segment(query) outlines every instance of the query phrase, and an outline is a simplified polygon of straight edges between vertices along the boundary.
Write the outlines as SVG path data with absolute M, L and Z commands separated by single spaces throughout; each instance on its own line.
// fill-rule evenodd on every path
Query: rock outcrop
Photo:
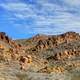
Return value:
M 47 60 L 51 59 L 56 60 L 63 60 L 70 59 L 77 56 L 80 56 L 80 51 L 74 50 L 69 51 L 65 50 L 64 52 L 57 53 L 53 56 L 48 57 Z
M 27 40 L 23 40 L 23 41 L 21 40 L 22 43 L 18 43 L 14 40 L 10 39 L 4 32 L 1 32 L 0 35 L 0 60 L 9 61 L 11 60 L 18 61 L 21 68 L 21 69 L 25 69 L 25 70 L 29 69 L 30 66 L 32 62 L 32 58 L 33 60 L 33 64 L 38 66 L 40 66 L 38 67 L 42 69 L 39 71 L 45 72 L 49 71 L 48 72 L 54 71 L 52 72 L 63 72 L 64 70 L 64 68 L 62 67 L 50 67 L 52 68 L 48 67 L 44 67 L 47 65 L 57 62 L 62 63 L 64 61 L 76 58 L 80 56 L 80 35 L 78 33 L 72 32 L 68 32 L 63 34 L 57 35 L 49 35 L 51 36 L 47 35 L 49 36 L 43 35 L 37 35 L 32 38 L 31 38 Z M 24 45 L 21 44 L 23 43 Z M 29 55 L 31 56 L 28 56 Z M 36 57 L 33 57 L 34 56 Z M 42 68 L 43 67 L 45 68 Z
M 54 48 L 54 47 L 59 45 L 63 43 L 68 43 L 72 41 L 79 40 L 80 39 L 80 35 L 78 33 L 72 32 L 68 32 L 57 36 L 56 35 L 52 36 L 39 36 L 41 35 L 35 36 L 36 37 L 32 38 L 33 42 L 34 40 L 38 43 L 37 44 L 32 50 L 35 50 L 33 49 L 37 50 L 41 50 L 45 49 Z
M 32 57 L 29 55 L 25 56 L 21 56 L 19 61 L 21 66 L 20 70 L 21 69 L 24 70 L 27 70 L 30 66 L 32 62 Z
M 23 47 L 19 44 L 18 44 L 13 40 L 7 36 L 5 32 L 0 32 L 0 57 L 4 56 L 3 57 L 3 60 L 16 59 L 19 57 L 19 53 L 21 53 L 21 47 Z
M 49 73 L 53 72 L 60 73 L 64 72 L 66 70 L 62 67 L 60 66 L 58 67 L 46 67 L 39 70 L 38 72 L 45 73 Z

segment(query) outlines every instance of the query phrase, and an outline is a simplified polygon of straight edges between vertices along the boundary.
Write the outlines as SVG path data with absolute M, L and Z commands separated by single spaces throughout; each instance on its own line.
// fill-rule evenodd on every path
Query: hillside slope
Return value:
M 0 80 L 80 80 L 80 35 L 78 33 L 74 32 L 67 32 L 63 34 L 57 35 L 47 35 L 39 34 L 33 37 L 28 39 L 14 40 L 10 39 L 4 32 L 0 32 Z

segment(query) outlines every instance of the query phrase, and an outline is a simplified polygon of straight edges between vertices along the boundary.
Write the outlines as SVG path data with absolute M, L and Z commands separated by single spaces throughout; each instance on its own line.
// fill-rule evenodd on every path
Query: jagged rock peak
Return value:
M 7 36 L 5 32 L 0 32 L 0 40 L 4 41 L 9 43 L 9 42 L 11 39 Z
M 61 36 L 72 36 L 70 35 L 75 36 L 79 36 L 79 33 L 78 33 L 71 31 L 69 32 L 68 32 L 58 35 Z

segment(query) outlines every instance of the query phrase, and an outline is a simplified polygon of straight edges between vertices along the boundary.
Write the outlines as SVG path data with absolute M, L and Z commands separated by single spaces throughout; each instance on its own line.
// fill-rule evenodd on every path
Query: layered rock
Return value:
M 63 43 L 68 43 L 72 41 L 79 40 L 80 38 L 79 34 L 74 32 L 68 32 L 57 36 L 53 35 L 55 36 L 38 36 L 40 35 L 36 36 L 34 36 L 36 37 L 31 39 L 34 40 L 38 43 L 37 44 L 32 50 L 35 50 L 33 49 L 37 50 L 41 50 L 46 49 L 53 48 Z
M 1 32 L 0 35 L 0 42 L 1 40 L 2 44 L 0 44 L 0 57 L 7 58 L 4 60 L 8 59 L 7 60 L 13 59 L 14 60 L 19 60 L 19 58 L 24 59 L 24 61 L 25 62 L 19 61 L 23 63 L 21 63 L 22 68 L 26 68 L 24 67 L 27 66 L 28 62 L 28 58 L 27 60 L 26 55 L 30 54 L 28 55 L 36 56 L 36 60 L 37 64 L 40 64 L 40 62 L 42 66 L 43 65 L 48 64 L 50 59 L 51 59 L 52 62 L 59 61 L 65 61 L 66 59 L 70 59 L 75 57 L 80 56 L 80 45 L 79 41 L 80 39 L 80 35 L 78 33 L 72 32 L 68 32 L 63 34 L 50 36 L 48 35 L 49 36 L 42 35 L 38 35 L 30 39 L 26 40 L 25 39 L 24 45 L 27 41 L 27 44 L 24 46 L 15 42 L 15 41 L 11 39 L 7 36 L 6 35 L 4 32 Z M 52 70 L 55 72 L 59 70 L 55 70 L 55 67 L 54 69 L 52 68 L 48 69 L 50 68 L 47 68 L 46 71 L 51 70 Z M 33 58 L 33 60 L 35 60 L 34 56 Z M 50 50 L 49 54 L 47 51 L 49 51 Z M 34 61 L 33 61 L 34 63 L 36 62 Z M 20 57 L 23 56 L 22 58 Z M 61 69 L 60 67 L 59 71 L 60 69 Z M 9 49 L 6 49 L 7 48 Z
M 0 32 L 0 57 L 3 56 L 3 59 L 6 60 L 13 58 L 11 59 L 17 59 L 17 57 L 18 57 L 21 50 L 21 45 L 16 43 L 16 42 L 7 36 L 6 33 L 2 32 Z

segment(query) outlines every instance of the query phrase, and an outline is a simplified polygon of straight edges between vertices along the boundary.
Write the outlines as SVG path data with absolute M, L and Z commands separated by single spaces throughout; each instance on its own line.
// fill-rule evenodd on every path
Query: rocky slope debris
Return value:
M 7 36 L 6 33 L 2 32 L 0 32 L 0 59 L 4 60 L 17 59 L 17 58 L 19 55 L 21 50 L 19 49 L 21 49 L 21 45 L 16 43 L 16 42 Z
M 52 48 L 59 45 L 60 44 L 64 43 L 68 43 L 72 41 L 79 40 L 80 38 L 79 34 L 74 32 L 68 32 L 57 36 L 56 35 L 52 36 L 39 36 L 41 35 L 36 36 L 33 38 L 32 39 L 33 42 L 35 40 L 37 43 L 35 47 L 34 46 L 33 51 L 35 49 L 36 50 L 40 50 Z
M 0 35 L 0 79 L 7 80 L 40 80 L 71 80 L 71 76 L 72 76 L 74 72 L 76 74 L 77 72 L 80 76 L 80 35 L 78 33 L 72 32 L 68 32 L 63 34 L 57 35 L 46 35 L 48 36 L 41 34 L 41 35 L 39 34 L 29 39 L 13 40 L 7 36 L 4 32 L 1 32 Z M 80 80 L 80 77 L 77 79 Z M 76 78 L 75 80 L 77 80 Z
M 14 60 L 18 61 L 21 67 L 21 69 L 25 69 L 26 68 L 27 70 L 28 62 L 30 61 L 29 65 L 31 62 L 35 65 L 38 65 L 36 66 L 42 69 L 40 70 L 44 70 L 46 66 L 50 64 L 54 64 L 57 60 L 60 64 L 60 61 L 62 64 L 62 62 L 67 60 L 71 60 L 80 56 L 80 35 L 78 33 L 72 32 L 68 32 L 63 34 L 57 35 L 41 35 L 39 34 L 35 36 L 32 38 L 25 40 L 16 40 L 16 41 L 11 39 L 3 32 L 1 32 L 0 35 L 0 60 L 8 61 L 10 60 Z M 50 70 L 51 72 L 52 68 L 49 69 L 49 68 L 47 69 L 46 67 L 46 70 L 50 69 L 48 70 Z M 29 55 L 32 57 L 30 58 L 26 57 Z

